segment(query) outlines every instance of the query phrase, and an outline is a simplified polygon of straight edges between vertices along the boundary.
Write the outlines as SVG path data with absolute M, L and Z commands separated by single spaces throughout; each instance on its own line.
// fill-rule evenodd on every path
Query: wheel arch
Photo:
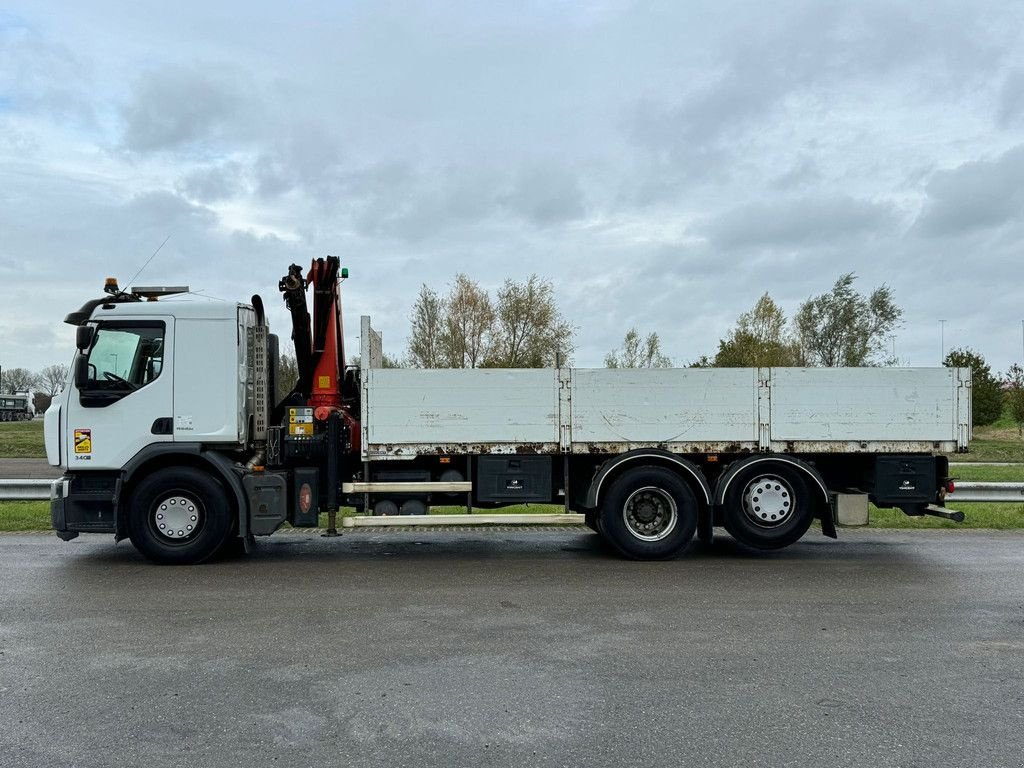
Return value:
M 712 493 L 710 485 L 703 473 L 697 465 L 675 454 L 659 449 L 638 449 L 611 458 L 600 466 L 592 479 L 585 498 L 585 508 L 590 509 L 598 508 L 603 494 L 620 475 L 633 468 L 644 466 L 659 466 L 667 468 L 677 474 L 692 487 L 697 499 L 701 517 L 708 516 L 712 503 Z
M 837 538 L 835 523 L 831 511 L 831 498 L 827 485 L 819 472 L 812 465 L 793 456 L 777 454 L 766 454 L 753 456 L 733 462 L 718 479 L 714 493 L 714 506 L 723 506 L 730 485 L 739 473 L 756 464 L 782 464 L 796 470 L 810 480 L 809 486 L 821 503 L 818 514 L 814 516 L 821 520 L 823 534 L 832 538 Z
M 177 467 L 191 467 L 206 472 L 224 485 L 227 491 L 227 500 L 237 520 L 237 531 L 239 536 L 244 537 L 248 535 L 248 521 L 246 496 L 240 478 L 233 470 L 231 461 L 217 452 L 206 450 L 199 443 L 162 443 L 148 446 L 138 453 L 123 467 L 115 489 L 114 520 L 117 540 L 127 537 L 126 515 L 121 514 L 122 500 L 127 501 L 130 497 L 134 487 L 141 479 L 156 470 Z

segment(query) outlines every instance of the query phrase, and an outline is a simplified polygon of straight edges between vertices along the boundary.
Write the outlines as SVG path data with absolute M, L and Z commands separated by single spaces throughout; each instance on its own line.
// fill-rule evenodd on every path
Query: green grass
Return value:
M 1024 529 L 1024 504 L 998 503 L 968 503 L 957 505 L 950 501 L 950 508 L 964 512 L 966 519 L 962 524 L 934 517 L 909 517 L 899 510 L 891 509 L 877 509 L 872 505 L 870 511 L 870 528 L 881 529 L 992 529 L 1002 530 Z
M 9 501 L 0 503 L 0 532 L 49 530 L 51 526 L 50 517 L 50 505 L 48 501 Z
M 996 529 L 1001 530 L 1024 529 L 1024 504 L 971 503 L 958 506 L 966 515 L 966 521 L 960 524 L 933 517 L 911 518 L 896 510 L 871 508 L 871 529 Z M 1 502 L 0 507 L 0 532 L 35 531 L 50 531 L 49 502 Z M 512 513 L 559 513 L 563 508 L 553 505 L 531 505 L 507 508 L 501 511 Z M 431 509 L 432 514 L 455 514 L 463 512 L 464 508 L 442 508 Z M 339 526 L 344 515 L 354 513 L 350 507 L 341 511 L 338 522 Z M 327 515 L 320 515 L 320 528 L 327 528 Z
M 45 458 L 45 452 L 42 420 L 34 420 L 29 422 L 0 423 L 0 458 Z
M 983 482 L 1024 482 L 1024 466 L 1011 466 L 1005 467 L 958 465 L 950 468 L 950 475 L 958 481 Z
M 993 438 L 980 437 L 971 441 L 968 453 L 964 454 L 949 454 L 949 460 L 959 462 L 1024 462 L 1024 440 L 1003 437 Z

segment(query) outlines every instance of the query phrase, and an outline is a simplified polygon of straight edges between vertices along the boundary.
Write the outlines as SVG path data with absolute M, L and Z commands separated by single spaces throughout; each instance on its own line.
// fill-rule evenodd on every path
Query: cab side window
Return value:
M 103 323 L 99 325 L 92 345 L 88 353 L 86 380 L 78 382 L 82 406 L 101 407 L 117 401 L 157 379 L 161 373 L 164 356 L 165 328 L 163 322 L 139 322 L 135 323 Z

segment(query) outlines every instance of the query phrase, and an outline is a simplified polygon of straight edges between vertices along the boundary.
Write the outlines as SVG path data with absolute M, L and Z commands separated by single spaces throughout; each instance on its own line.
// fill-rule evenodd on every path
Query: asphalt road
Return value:
M 535 530 L 520 532 L 356 532 L 332 541 L 297 532 L 269 539 L 250 558 L 187 568 L 152 567 L 127 545 L 87 536 L 67 544 L 45 535 L 0 535 L 0 764 L 14 766 L 547 766 L 975 766 L 1020 768 L 1024 763 L 1024 536 L 1018 533 L 869 531 L 846 532 L 839 543 L 816 537 L 774 556 L 745 553 L 726 539 L 671 563 L 631 563 L 609 556 L 589 532 Z
M 0 479 L 53 479 L 62 476 L 62 470 L 58 467 L 53 467 L 49 465 L 46 459 L 28 458 L 0 458 Z

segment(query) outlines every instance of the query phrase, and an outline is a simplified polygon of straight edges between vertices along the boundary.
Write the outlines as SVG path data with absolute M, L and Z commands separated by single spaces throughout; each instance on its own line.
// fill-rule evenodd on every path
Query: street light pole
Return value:
M 945 319 L 941 319 L 940 322 L 941 355 L 940 361 L 940 365 L 944 363 L 945 357 L 944 332 L 944 328 L 946 321 Z

